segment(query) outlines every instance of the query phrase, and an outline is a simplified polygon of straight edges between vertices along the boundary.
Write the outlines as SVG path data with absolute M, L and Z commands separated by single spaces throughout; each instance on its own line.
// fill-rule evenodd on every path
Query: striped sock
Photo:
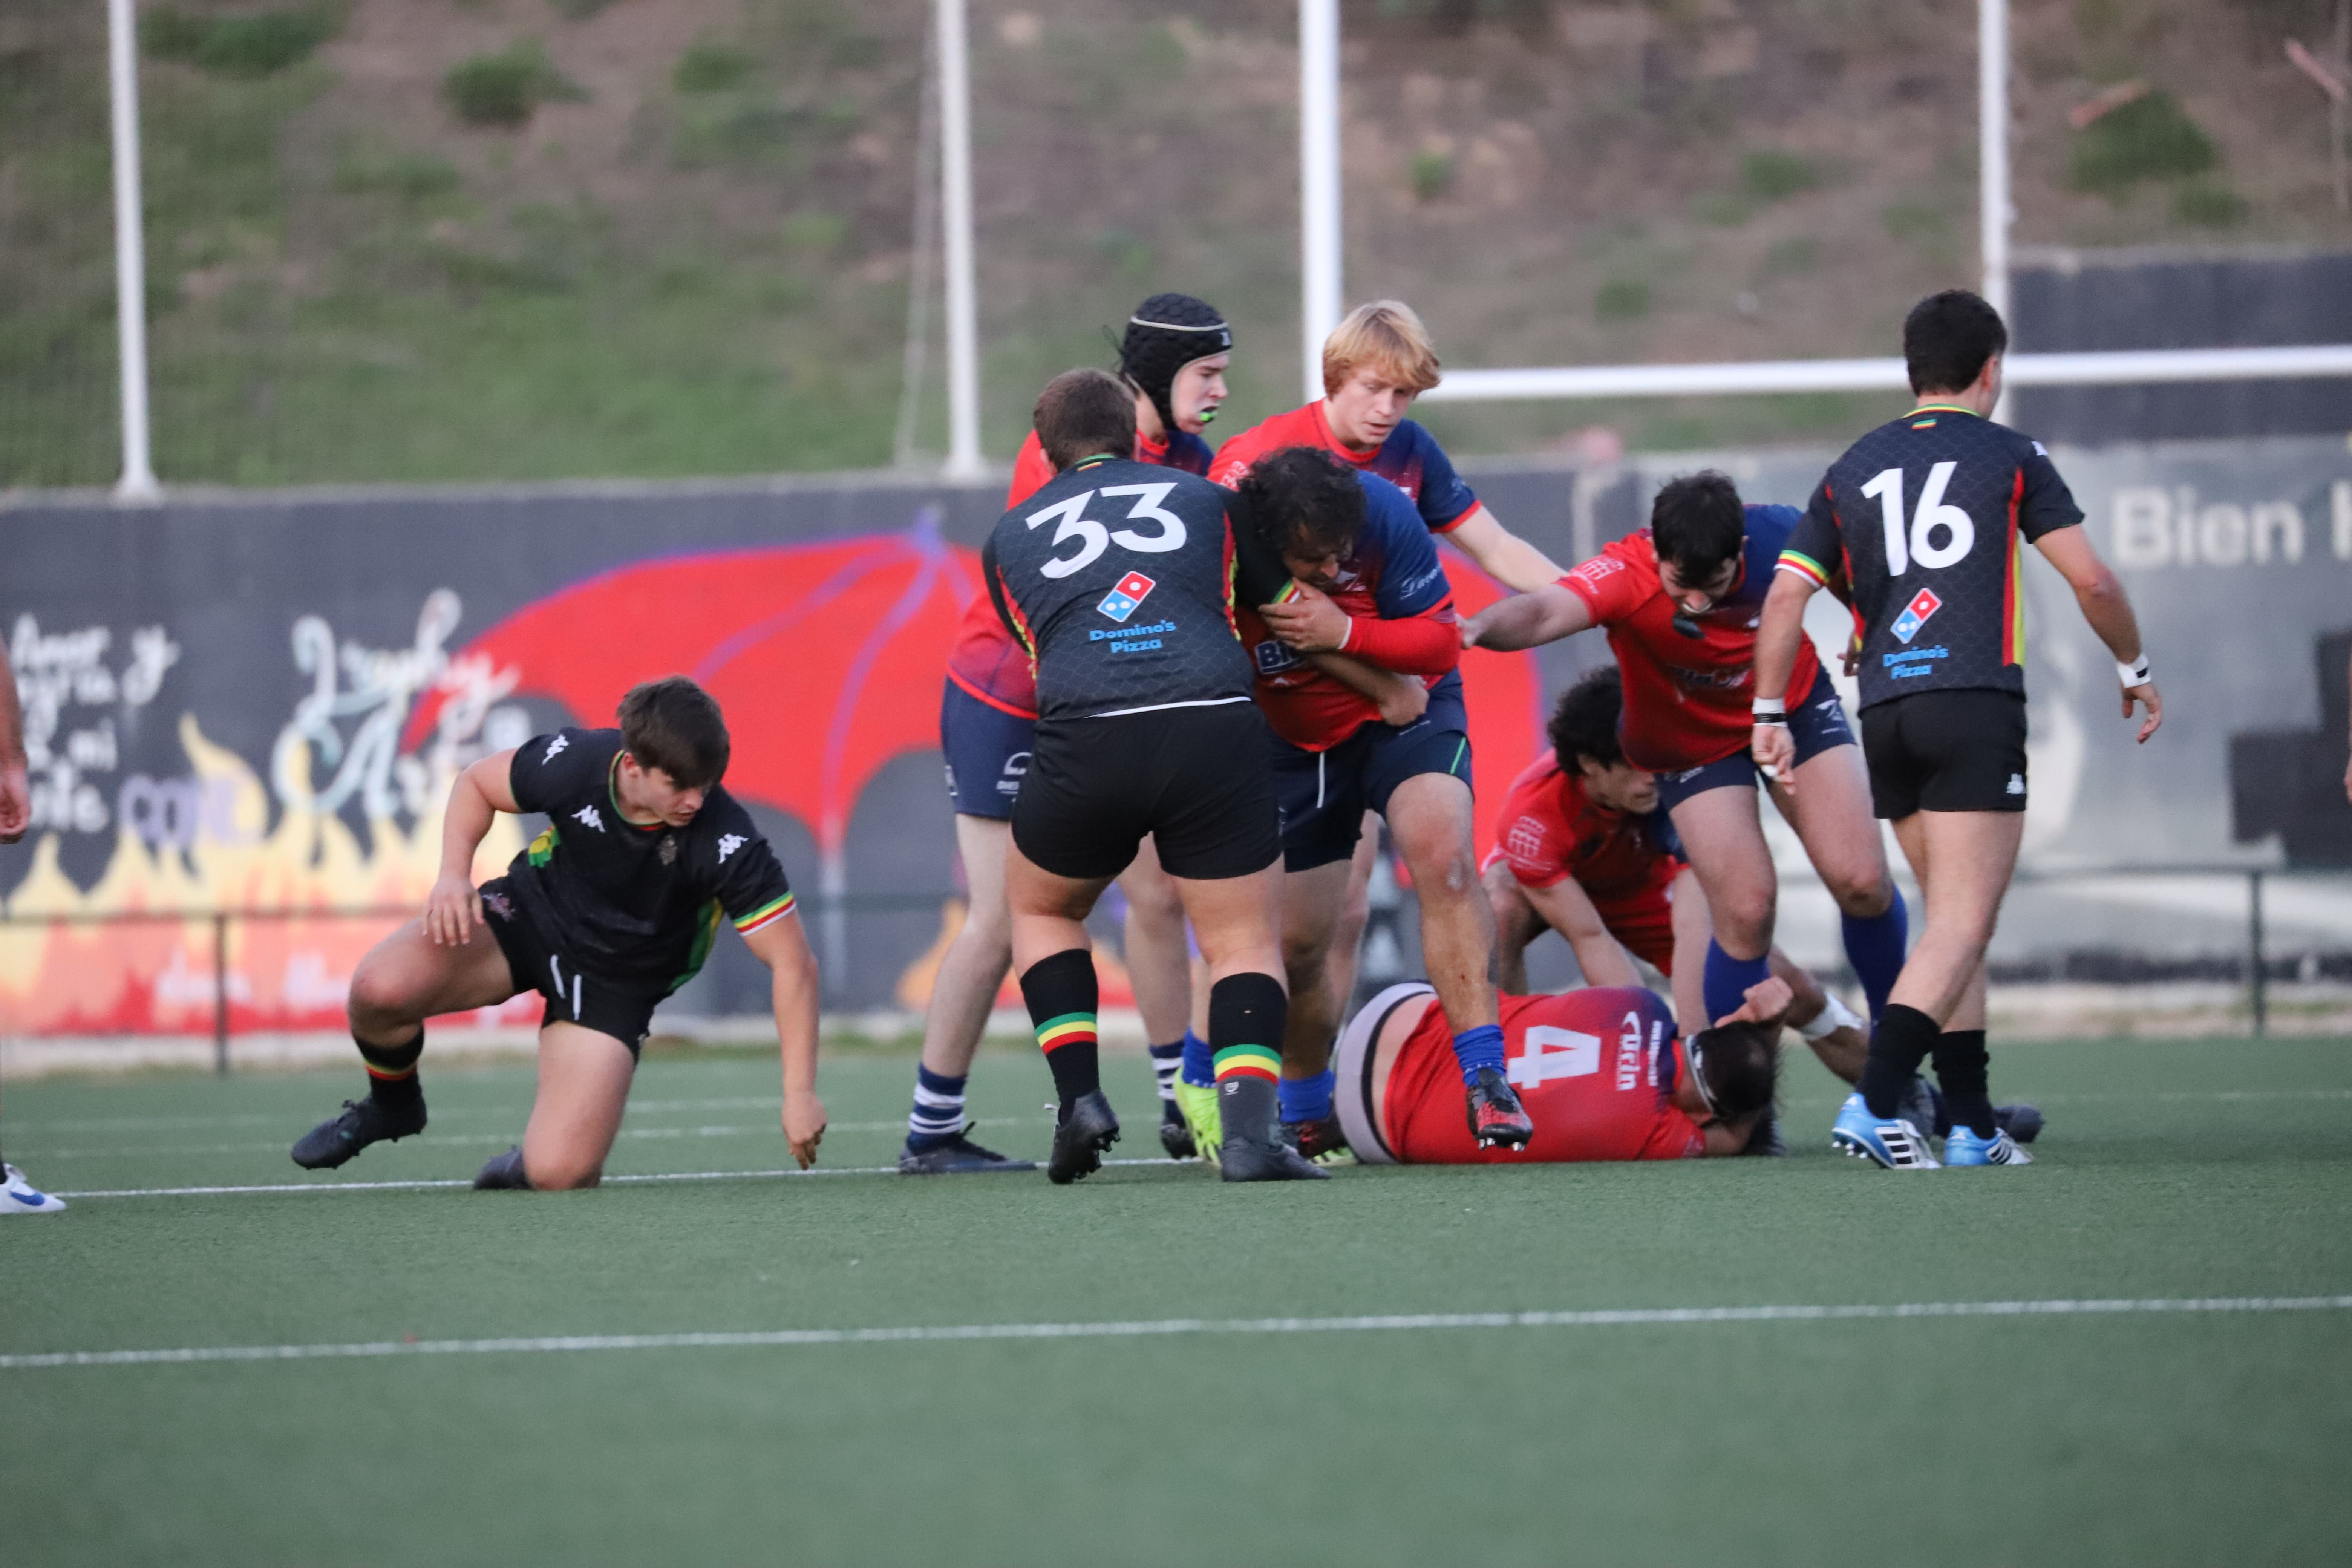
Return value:
M 1078 1098 L 1099 1090 L 1097 1028 L 1098 983 L 1090 951 L 1083 947 L 1055 953 L 1033 965 L 1021 975 L 1021 985 L 1035 1034 L 1054 1078 L 1063 1119 Z
M 1281 1063 L 1279 1044 L 1286 1023 L 1286 995 L 1271 974 L 1246 973 L 1218 981 L 1212 988 L 1210 1002 L 1211 1037 L 1222 1126 L 1226 1142 L 1266 1143 L 1272 1140 Z
M 366 1066 L 372 1097 L 385 1104 L 407 1103 L 422 1098 L 416 1068 L 424 1047 L 425 1032 L 421 1026 L 412 1040 L 394 1046 L 377 1046 L 354 1039 Z
M 919 1063 L 918 1082 L 914 1094 L 906 1146 L 910 1152 L 921 1153 L 951 1142 L 963 1133 L 965 1120 L 965 1094 L 968 1077 L 951 1077 L 935 1073 Z
M 1209 1043 L 1188 1028 L 1181 1042 L 1181 1078 L 1183 1082 L 1195 1087 L 1213 1087 L 1214 1082 L 1213 1054 Z
M 1175 1102 L 1175 1083 L 1183 1060 L 1184 1043 L 1181 1040 L 1170 1044 L 1148 1046 L 1148 1049 L 1153 1067 L 1159 1096 L 1165 1105 L 1173 1106 Z

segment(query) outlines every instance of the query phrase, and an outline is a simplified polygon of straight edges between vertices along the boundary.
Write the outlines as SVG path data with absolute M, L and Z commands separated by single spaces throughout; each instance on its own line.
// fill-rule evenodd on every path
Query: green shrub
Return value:
M 2218 153 L 2210 139 L 2168 93 L 2153 90 L 2101 116 L 2075 136 L 2069 166 L 2069 182 L 2077 189 L 2116 198 L 2141 181 L 2155 179 L 2181 179 L 2204 174 L 2218 163 Z
M 757 62 L 749 53 L 725 45 L 698 41 L 685 51 L 675 67 L 671 78 L 676 90 L 686 93 L 705 93 L 727 90 L 738 87 L 750 77 Z
M 339 160 L 335 174 L 335 188 L 345 193 L 385 193 L 413 199 L 450 193 L 457 189 L 461 182 L 457 170 L 446 160 L 424 154 L 404 153 L 374 154 L 353 153 Z
M 1762 149 L 1748 153 L 1743 159 L 1741 168 L 1741 185 L 1748 194 L 1764 202 L 1777 201 L 1819 186 L 1822 175 L 1812 162 L 1801 154 L 1781 149 Z
M 1640 279 L 1616 279 L 1603 283 L 1596 292 L 1594 309 L 1595 318 L 1601 322 L 1623 322 L 1641 319 L 1649 313 L 1652 304 L 1651 291 L 1648 283 Z
M 837 248 L 847 238 L 849 226 L 846 218 L 833 213 L 814 210 L 796 213 L 785 219 L 782 227 L 782 237 L 788 245 L 804 250 L 829 251 Z
M 236 16 L 205 17 L 166 8 L 147 13 L 141 20 L 142 45 L 151 57 L 184 60 L 215 75 L 250 79 L 265 78 L 303 60 L 339 29 L 338 18 L 327 10 L 268 11 Z
M 1757 211 L 1757 204 L 1752 197 L 1738 192 L 1702 192 L 1691 197 L 1688 205 L 1693 216 L 1702 223 L 1719 227 L 1737 227 L 1748 222 Z
M 2181 222 L 2209 227 L 2228 227 L 2243 220 L 2249 207 L 2246 200 L 2217 181 L 2197 180 L 2183 184 L 2175 194 L 2174 213 Z
M 869 69 L 881 65 L 887 55 L 887 47 L 883 39 L 868 34 L 852 33 L 836 37 L 827 48 L 827 62 L 834 68 L 848 69 Z
M 1411 184 L 1416 198 L 1424 202 L 1434 201 L 1447 193 L 1453 183 L 1454 170 L 1451 159 L 1444 153 L 1433 150 L 1424 150 L 1415 153 L 1411 163 Z
M 502 53 L 472 57 L 454 68 L 444 79 L 443 94 L 460 119 L 471 124 L 509 126 L 525 123 L 540 102 L 585 99 L 585 91 L 555 71 L 536 40 L 523 40 Z

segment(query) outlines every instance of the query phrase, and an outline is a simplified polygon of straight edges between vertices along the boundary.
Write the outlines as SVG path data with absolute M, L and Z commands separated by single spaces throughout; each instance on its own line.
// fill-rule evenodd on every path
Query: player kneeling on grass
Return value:
M 1685 1042 L 1677 1037 L 1669 1007 L 1655 993 L 1635 986 L 1588 988 L 1562 994 L 1504 998 L 1501 1008 L 1507 1071 L 1536 1121 L 1535 1134 L 1522 1155 L 1481 1143 L 1463 1122 L 1449 1030 L 1433 988 L 1422 981 L 1400 984 L 1376 995 L 1344 1029 L 1336 1053 L 1339 1113 L 1358 1157 L 1371 1163 L 1483 1163 L 1652 1160 L 1741 1154 L 1773 1100 L 1778 1068 L 1776 1040 L 1793 995 L 1785 983 L 1774 977 L 1750 988 L 1738 1009 Z
M 818 973 L 781 866 L 744 808 L 719 787 L 730 745 L 718 704 L 689 679 L 675 677 L 635 687 L 619 704 L 619 730 L 565 729 L 478 761 L 457 778 L 444 823 L 442 868 L 424 914 L 371 950 L 352 977 L 348 1016 L 371 1080 L 369 1094 L 299 1141 L 291 1156 L 306 1168 L 337 1168 L 372 1142 L 421 1132 L 427 1118 L 416 1070 L 428 1017 L 490 1005 L 533 989 L 545 997 L 536 1097 L 522 1143 L 483 1166 L 477 1187 L 558 1189 L 595 1185 L 620 1125 L 637 1058 L 656 1005 L 698 972 L 726 916 L 773 974 L 772 999 L 783 1064 L 782 1128 L 798 1164 L 813 1165 L 827 1119 L 815 1092 Z M 476 890 L 469 877 L 474 854 L 498 813 L 545 812 L 551 824 L 499 878 Z

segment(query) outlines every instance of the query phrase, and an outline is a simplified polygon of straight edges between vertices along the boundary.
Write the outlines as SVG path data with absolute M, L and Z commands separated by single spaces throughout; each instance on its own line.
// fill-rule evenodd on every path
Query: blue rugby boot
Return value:
M 2031 1154 L 2013 1140 L 2007 1129 L 2000 1130 L 1990 1139 L 1984 1138 L 1967 1126 L 1955 1125 L 1946 1142 L 1943 1163 L 1949 1167 L 2031 1164 L 2032 1161 Z
M 1897 1170 L 1930 1170 L 1939 1168 L 1926 1138 L 1914 1124 L 1899 1117 L 1883 1121 L 1871 1112 L 1859 1091 L 1850 1095 L 1841 1108 L 1832 1132 L 1832 1148 L 1851 1156 L 1870 1160 L 1883 1168 Z

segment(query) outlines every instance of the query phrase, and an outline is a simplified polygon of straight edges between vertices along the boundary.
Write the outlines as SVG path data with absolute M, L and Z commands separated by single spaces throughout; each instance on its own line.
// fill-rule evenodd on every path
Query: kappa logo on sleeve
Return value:
M 604 830 L 600 815 L 595 805 L 592 804 L 583 806 L 573 815 L 574 819 L 590 828 L 601 833 Z
M 1097 605 L 1098 612 L 1117 623 L 1125 623 L 1136 611 L 1156 585 L 1155 581 L 1138 571 L 1129 571 Z
M 544 750 L 541 759 L 542 766 L 551 762 L 569 746 L 568 736 L 559 731 L 552 738 Z
M 1906 646 L 1911 643 L 1927 619 L 1940 608 L 1941 601 L 1932 590 L 1923 587 L 1889 627 L 1893 637 Z
M 744 846 L 748 841 L 745 836 L 731 834 L 722 835 L 717 843 L 717 860 L 722 865 L 731 854 Z

